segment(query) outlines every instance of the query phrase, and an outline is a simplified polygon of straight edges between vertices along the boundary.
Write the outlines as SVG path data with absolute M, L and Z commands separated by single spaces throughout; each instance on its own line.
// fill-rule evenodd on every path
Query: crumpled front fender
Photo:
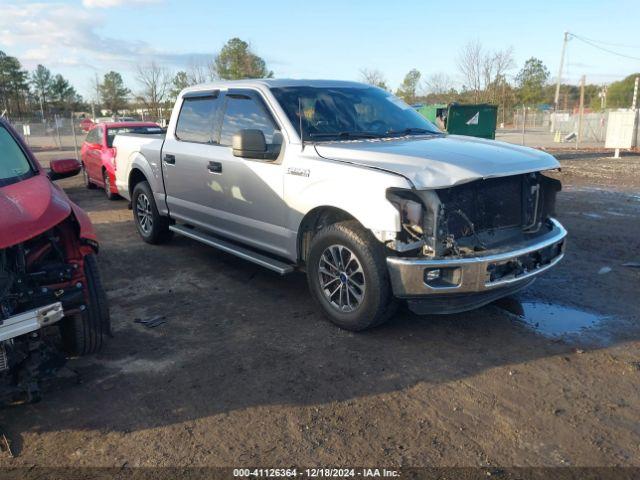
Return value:
M 79 227 L 79 237 L 90 245 L 97 252 L 99 244 L 98 243 L 98 238 L 93 225 L 87 213 L 74 203 L 70 201 L 69 203 L 71 207 L 73 216 L 75 217 Z

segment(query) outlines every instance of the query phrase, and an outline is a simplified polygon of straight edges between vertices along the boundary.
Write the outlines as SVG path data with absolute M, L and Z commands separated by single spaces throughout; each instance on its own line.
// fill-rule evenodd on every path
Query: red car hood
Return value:
M 57 187 L 43 174 L 39 174 L 31 178 L 0 188 L 0 249 L 6 248 L 25 241 L 38 235 L 55 226 L 71 214 L 72 208 L 69 200 L 63 192 Z

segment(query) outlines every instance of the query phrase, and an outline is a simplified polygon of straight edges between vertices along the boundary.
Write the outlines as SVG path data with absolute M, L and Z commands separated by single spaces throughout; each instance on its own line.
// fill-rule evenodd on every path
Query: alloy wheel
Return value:
M 136 205 L 136 214 L 138 221 L 139 226 L 145 235 L 149 235 L 151 233 L 153 225 L 153 217 L 151 208 L 151 204 L 149 199 L 145 193 L 141 193 L 137 196 Z
M 360 262 L 354 252 L 345 246 L 335 244 L 325 249 L 320 257 L 318 268 L 318 275 L 321 289 L 327 301 L 335 308 L 341 312 L 346 313 L 352 312 L 358 309 L 362 303 L 366 288 L 365 276 Z

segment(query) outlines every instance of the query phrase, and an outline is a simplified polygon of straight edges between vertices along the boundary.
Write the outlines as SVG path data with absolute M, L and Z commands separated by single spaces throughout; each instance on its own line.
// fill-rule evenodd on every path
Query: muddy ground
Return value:
M 369 332 L 356 334 L 343 331 L 324 320 L 312 303 L 302 273 L 283 277 L 189 240 L 177 237 L 168 245 L 152 247 L 139 240 L 124 201 L 108 202 L 99 190 L 83 190 L 80 177 L 62 182 L 71 197 L 90 213 L 101 239 L 100 265 L 110 301 L 115 336 L 100 355 L 70 362 L 84 380 L 79 386 L 67 375 L 54 384 L 39 403 L 0 410 L 0 425 L 10 441 L 15 458 L 0 453 L 0 465 L 13 466 L 304 466 L 495 466 L 640 465 L 640 269 L 623 264 L 640 261 L 640 156 L 606 160 L 594 154 L 570 154 L 562 156 L 564 190 L 558 198 L 559 218 L 571 232 L 565 261 L 525 291 L 508 301 L 460 315 L 419 317 L 402 309 L 390 323 Z M 133 320 L 164 314 L 167 323 L 148 329 Z

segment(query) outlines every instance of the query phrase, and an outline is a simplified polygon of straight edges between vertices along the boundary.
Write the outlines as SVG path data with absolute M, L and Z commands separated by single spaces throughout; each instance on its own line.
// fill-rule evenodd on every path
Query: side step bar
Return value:
M 252 250 L 204 233 L 198 230 L 181 225 L 172 225 L 168 228 L 174 232 L 236 256 L 259 265 L 283 275 L 294 271 L 294 266 L 284 262 L 256 252 Z

